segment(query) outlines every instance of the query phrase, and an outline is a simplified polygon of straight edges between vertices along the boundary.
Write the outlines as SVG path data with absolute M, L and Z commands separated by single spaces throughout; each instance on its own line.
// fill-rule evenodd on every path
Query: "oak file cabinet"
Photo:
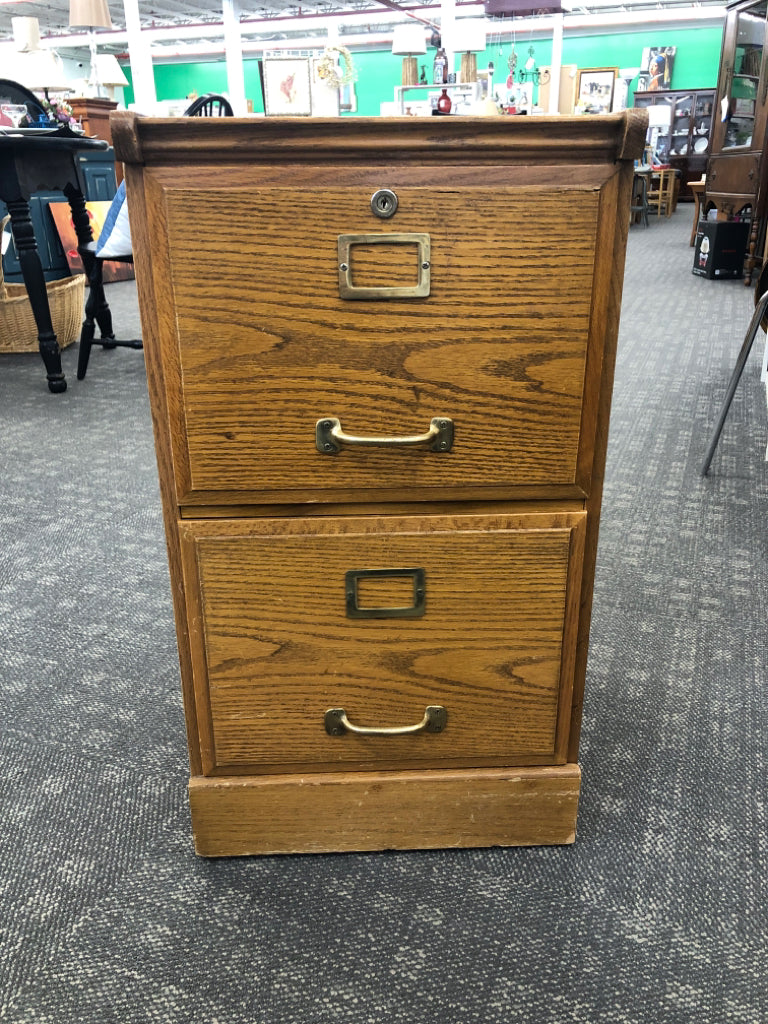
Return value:
M 196 849 L 206 855 L 565 843 L 574 838 L 580 780 L 577 753 L 601 492 L 634 158 L 642 153 L 646 117 L 633 111 L 593 118 L 150 119 L 122 112 L 111 119 L 117 158 L 124 161 L 176 617 L 191 763 L 190 796 Z

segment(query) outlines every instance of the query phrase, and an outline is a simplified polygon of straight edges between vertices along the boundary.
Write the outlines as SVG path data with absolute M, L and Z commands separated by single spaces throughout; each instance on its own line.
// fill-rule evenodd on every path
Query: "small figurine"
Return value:
M 421 66 L 419 82 L 421 84 L 427 84 L 426 69 L 426 65 L 422 64 Z

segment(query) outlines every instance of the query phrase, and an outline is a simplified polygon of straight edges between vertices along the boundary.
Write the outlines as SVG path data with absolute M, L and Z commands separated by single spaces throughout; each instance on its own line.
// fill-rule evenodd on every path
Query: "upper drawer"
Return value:
M 607 202 L 599 185 L 412 185 L 392 173 L 355 170 L 347 184 L 342 167 L 328 183 L 294 187 L 255 182 L 230 188 L 162 186 L 161 215 L 153 226 L 153 281 L 164 361 L 178 501 L 202 504 L 422 497 L 520 496 L 521 492 L 578 497 L 588 491 L 605 332 L 615 325 L 607 309 L 616 297 L 612 290 L 616 188 Z M 351 447 L 329 456 L 316 448 L 316 422 L 336 419 L 349 436 L 402 438 L 425 434 L 436 416 L 452 420 L 455 434 L 450 452 L 394 447 Z M 399 199 L 396 215 L 384 221 L 372 213 L 371 196 L 383 184 Z M 413 288 L 420 275 L 429 277 L 427 295 L 388 295 L 386 288 Z M 359 298 L 363 288 L 382 289 L 372 298 Z M 483 181 L 485 169 L 479 167 L 473 181 Z
M 552 763 L 565 760 L 578 614 L 585 512 L 544 515 L 493 515 L 186 521 L 181 528 L 200 737 L 205 773 L 412 766 Z M 427 707 L 446 710 L 445 729 L 400 735 L 329 734 L 324 724 L 327 711 L 343 708 L 353 726 L 365 728 L 396 728 L 418 724 Z

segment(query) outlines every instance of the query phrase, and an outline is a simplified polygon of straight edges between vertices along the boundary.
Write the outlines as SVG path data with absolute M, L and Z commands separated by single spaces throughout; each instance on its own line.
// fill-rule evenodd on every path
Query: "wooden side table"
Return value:
M 22 274 L 37 327 L 40 352 L 46 368 L 49 391 L 56 393 L 66 392 L 67 384 L 62 370 L 59 345 L 52 324 L 45 280 L 33 224 L 30 215 L 29 200 L 33 193 L 46 189 L 61 190 L 69 202 L 86 273 L 90 273 L 92 258 L 87 247 L 93 240 L 89 217 L 85 205 L 85 192 L 77 153 L 83 150 L 107 148 L 106 142 L 82 137 L 63 128 L 53 132 L 37 129 L 18 129 L 12 134 L 0 135 L 0 198 L 6 203 L 11 219 L 11 228 Z
M 690 246 L 693 247 L 695 243 L 697 228 L 700 217 L 702 199 L 706 185 L 706 179 L 696 182 L 689 182 L 688 186 L 694 197 L 695 206 L 694 213 L 694 219 L 690 239 Z

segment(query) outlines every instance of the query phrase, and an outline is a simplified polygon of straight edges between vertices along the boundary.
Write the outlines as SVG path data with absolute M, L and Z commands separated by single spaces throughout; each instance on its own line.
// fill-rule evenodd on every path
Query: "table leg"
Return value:
M 111 312 L 105 296 L 100 271 L 98 274 L 90 219 L 82 193 L 70 187 L 65 190 L 71 211 L 78 242 L 78 249 L 89 284 L 89 289 L 85 309 L 85 317 L 80 340 L 82 357 L 84 342 L 89 349 L 95 333 L 95 320 L 98 324 L 102 338 L 113 338 L 113 332 Z M 77 378 L 82 379 L 79 370 Z
M 700 216 L 701 204 L 701 196 L 699 190 L 694 190 L 694 199 L 695 205 L 694 216 L 694 220 L 690 238 L 690 247 L 694 246 L 696 237 L 698 224 Z
M 8 211 L 10 215 L 12 232 L 24 281 L 38 333 L 39 350 L 46 369 L 49 390 L 53 393 L 61 393 L 67 390 L 66 378 L 62 371 L 60 349 L 52 324 L 46 283 L 31 219 L 28 200 L 19 199 L 7 202 Z

